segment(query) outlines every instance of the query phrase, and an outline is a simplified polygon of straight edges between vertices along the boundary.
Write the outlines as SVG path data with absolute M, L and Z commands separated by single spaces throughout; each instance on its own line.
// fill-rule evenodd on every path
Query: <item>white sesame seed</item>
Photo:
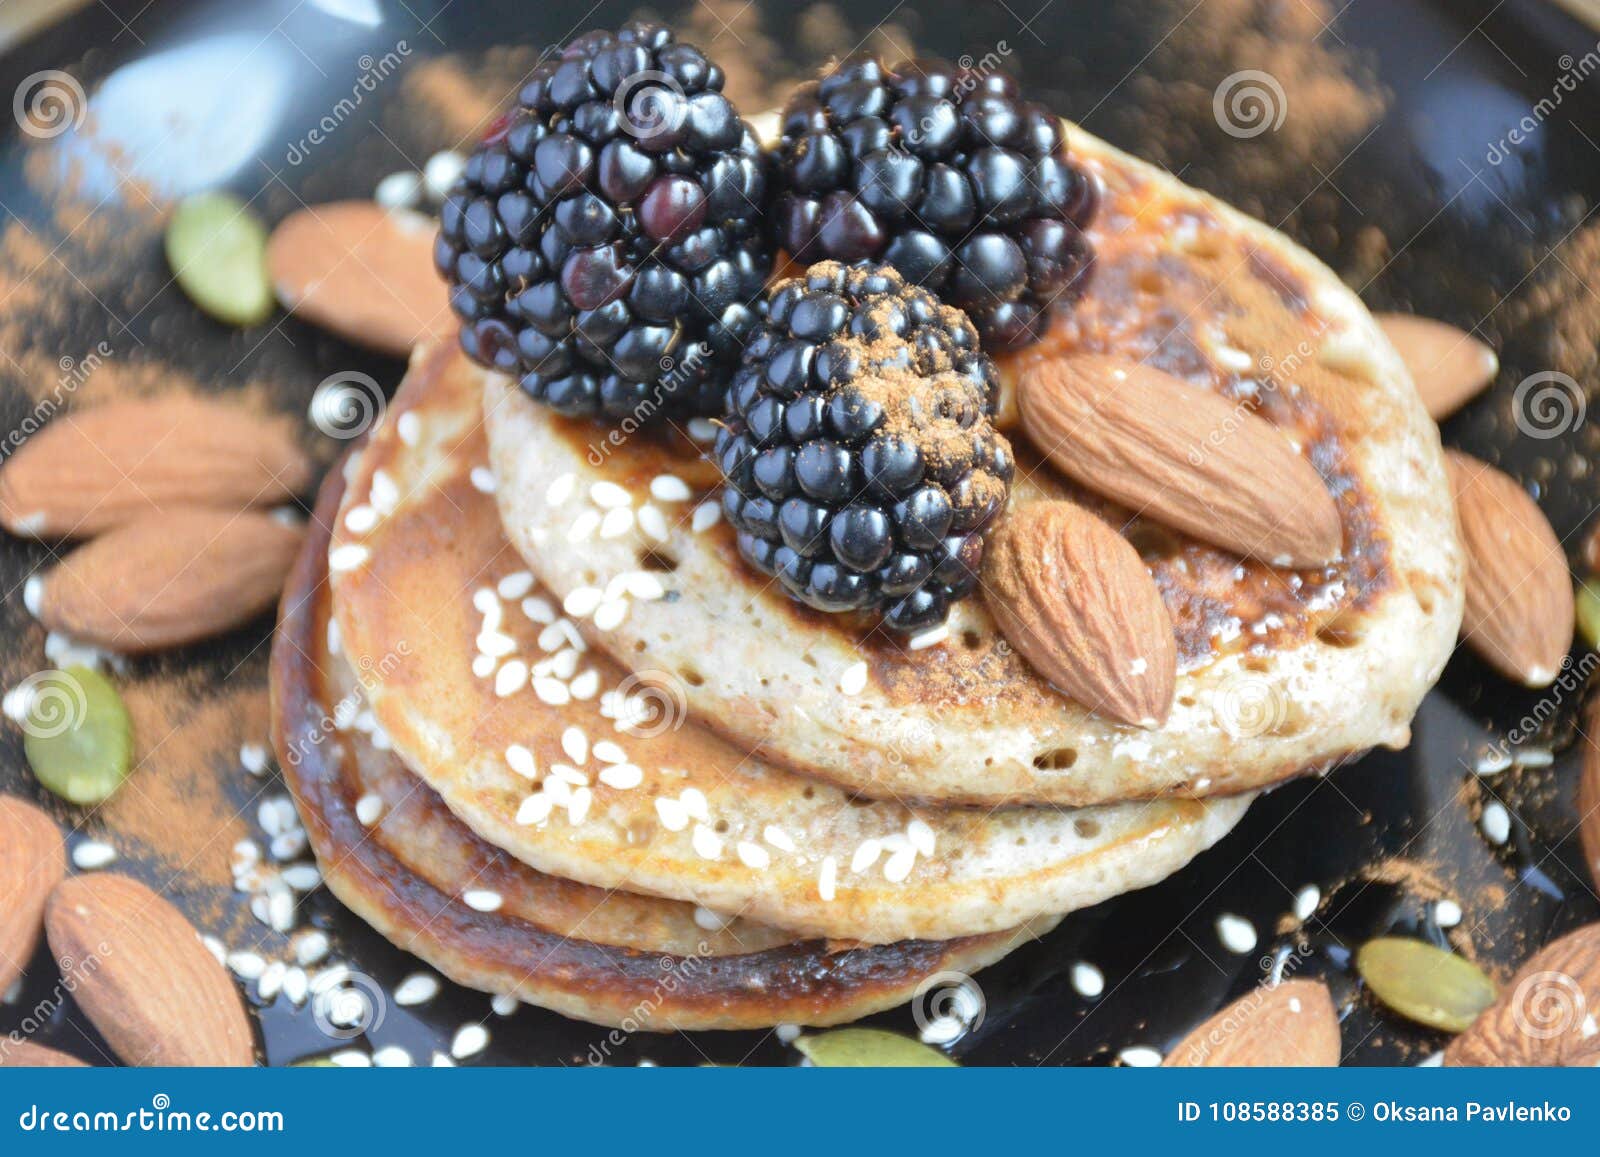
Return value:
M 1441 899 L 1435 903 L 1433 912 L 1435 923 L 1441 928 L 1453 928 L 1460 924 L 1464 914 L 1458 903 L 1450 899 Z
M 605 510 L 617 509 L 632 506 L 632 495 L 623 487 L 613 482 L 602 480 L 591 485 L 589 492 L 591 500 L 598 506 Z
M 288 889 L 271 893 L 268 908 L 270 925 L 275 931 L 286 934 L 294 928 L 295 899 Z
M 43 576 L 31 573 L 24 583 L 23 594 L 24 608 L 35 618 L 39 616 L 44 590 Z
M 859 845 L 853 855 L 850 864 L 850 872 L 858 874 L 863 873 L 871 868 L 881 856 L 882 850 L 882 845 L 880 841 L 869 837 Z
M 309 994 L 309 980 L 303 968 L 297 967 L 289 967 L 285 973 L 283 980 L 283 993 L 294 1005 L 299 1006 L 305 1003 Z
M 694 533 L 703 533 L 717 524 L 721 517 L 721 509 L 719 504 L 714 501 L 708 501 L 696 507 L 691 519 L 691 528 Z
M 498 665 L 497 659 L 491 655 L 480 653 L 474 657 L 471 666 L 472 673 L 479 679 L 486 679 L 493 675 Z
M 775 1026 L 774 1033 L 780 1043 L 789 1044 L 798 1039 L 803 1032 L 802 1026 L 794 1024 L 780 1024 Z
M 482 1025 L 468 1024 L 461 1027 L 454 1036 L 450 1051 L 453 1058 L 460 1060 L 475 1055 L 483 1050 L 489 1043 L 489 1033 Z
M 330 654 L 337 655 L 341 653 L 342 641 L 341 634 L 337 619 L 329 617 L 326 634 L 327 638 L 327 646 Z
M 480 587 L 473 592 L 472 601 L 475 610 L 486 616 L 497 615 L 500 608 L 499 598 L 496 592 L 490 587 Z
M 693 919 L 697 926 L 707 931 L 720 932 L 729 926 L 733 921 L 733 917 L 728 917 L 702 906 L 695 906 L 693 913 Z
M 1236 915 L 1225 913 L 1217 918 L 1215 925 L 1218 936 L 1223 946 L 1233 953 L 1243 955 L 1253 950 L 1257 943 L 1257 932 L 1251 922 Z
M 373 1065 L 377 1067 L 412 1067 L 413 1061 L 410 1053 L 402 1047 L 397 1045 L 382 1046 L 373 1052 L 372 1059 Z
M 520 744 L 513 744 L 508 746 L 505 752 L 505 758 L 508 765 L 514 772 L 526 778 L 533 779 L 538 777 L 537 763 L 530 749 Z
M 1131 1046 L 1120 1051 L 1117 1058 L 1125 1067 L 1159 1067 L 1163 1059 L 1161 1053 L 1156 1049 L 1146 1046 Z
M 396 431 L 402 443 L 408 446 L 416 446 L 421 433 L 421 422 L 419 416 L 413 411 L 405 411 L 396 420 Z
M 593 794 L 589 787 L 583 786 L 573 791 L 568 807 L 569 822 L 574 826 L 581 825 L 585 820 L 592 804 Z
M 429 156 L 422 170 L 424 185 L 429 196 L 436 201 L 443 201 L 464 171 L 466 160 L 461 153 L 451 150 L 442 150 Z
M 1301 921 L 1307 920 L 1316 910 L 1320 903 L 1321 897 L 1320 889 L 1314 885 L 1306 885 L 1297 892 L 1294 901 L 1294 915 Z
M 592 750 L 594 757 L 601 762 L 612 764 L 619 764 L 627 761 L 627 757 L 623 749 L 615 742 L 604 738 L 594 743 Z
M 1552 766 L 1554 761 L 1554 753 L 1547 748 L 1535 747 L 1519 748 L 1512 753 L 1512 759 L 1518 767 L 1530 769 L 1540 769 Z
M 305 851 L 307 844 L 307 837 L 303 829 L 294 829 L 274 838 L 269 845 L 269 851 L 273 859 L 281 863 L 296 859 Z
M 1480 777 L 1490 777 L 1508 770 L 1512 765 L 1512 756 L 1505 750 L 1497 746 L 1486 748 L 1479 752 L 1473 764 L 1473 772 Z
M 653 479 L 650 485 L 650 494 L 658 500 L 665 502 L 685 502 L 692 496 L 690 488 L 682 479 L 670 474 L 662 474 Z
M 638 510 L 636 520 L 641 531 L 656 543 L 666 543 L 670 538 L 670 529 L 662 512 L 653 505 L 646 504 Z
M 593 698 L 599 689 L 599 673 L 591 668 L 580 673 L 573 678 L 570 685 L 570 696 L 574 699 L 585 701 Z
M 372 506 L 364 504 L 358 504 L 347 511 L 343 522 L 345 529 L 354 534 L 366 534 L 376 527 L 379 519 L 378 513 Z
M 405 977 L 394 990 L 393 997 L 397 1005 L 409 1007 L 424 1004 L 432 1000 L 440 990 L 440 981 L 434 974 L 426 972 L 416 972 Z
M 706 796 L 697 788 L 690 787 L 683 790 L 679 796 L 689 816 L 702 822 L 709 822 L 709 806 Z
M 92 840 L 85 840 L 75 845 L 72 850 L 72 859 L 75 867 L 82 871 L 94 871 L 105 867 L 116 861 L 118 854 L 115 848 L 104 842 Z
M 370 553 L 366 547 L 359 544 L 346 544 L 337 547 L 330 551 L 328 558 L 329 570 L 338 573 L 351 571 L 366 563 Z
M 664 585 L 655 575 L 645 571 L 634 571 L 624 576 L 625 580 L 624 588 L 627 594 L 636 599 L 651 601 L 662 599 L 666 593 Z
M 566 534 L 567 540 L 572 543 L 578 543 L 586 541 L 594 535 L 601 525 L 601 514 L 598 510 L 586 509 L 575 518 L 568 528 Z
M 433 1051 L 431 1063 L 432 1067 L 455 1067 L 455 1061 L 445 1053 L 437 1051 Z
M 363 825 L 369 827 L 375 824 L 383 814 L 384 808 L 383 799 L 374 793 L 368 793 L 359 798 L 355 807 L 356 817 Z
M 635 516 L 632 510 L 627 508 L 619 508 L 608 511 L 602 520 L 599 531 L 599 537 L 604 540 L 614 540 L 628 533 L 634 526 Z
M 578 480 L 573 473 L 566 473 L 553 480 L 547 488 L 545 498 L 547 505 L 558 506 L 564 504 L 573 494 Z
M 543 790 L 550 798 L 554 806 L 565 807 L 569 805 L 572 797 L 573 785 L 568 781 L 555 776 L 549 776 L 543 782 Z
M 838 687 L 841 693 L 852 696 L 858 694 L 865 688 L 868 677 L 868 664 L 864 661 L 859 661 L 846 668 L 838 680 Z
M 520 1007 L 521 1003 L 516 997 L 508 994 L 495 994 L 491 999 L 491 1010 L 500 1017 L 508 1017 L 514 1015 Z
M 1506 808 L 1497 801 L 1491 801 L 1484 806 L 1480 820 L 1480 826 L 1485 836 L 1492 844 L 1501 845 L 1507 842 L 1511 834 L 1511 818 Z
M 736 851 L 739 858 L 746 866 L 756 870 L 765 870 L 770 864 L 771 860 L 770 853 L 758 845 L 749 841 L 739 841 L 736 846 Z
M 573 786 L 586 786 L 589 782 L 588 777 L 576 768 L 566 764 L 558 763 L 553 763 L 550 768 L 550 775 Z
M 322 884 L 321 872 L 315 864 L 296 864 L 286 867 L 281 874 L 281 880 L 296 892 L 306 893 L 314 890 Z
M 906 828 L 906 835 L 915 851 L 924 856 L 930 857 L 935 854 L 937 839 L 936 834 L 930 825 L 920 818 L 913 818 Z
M 1074 989 L 1082 996 L 1088 999 L 1098 998 L 1104 991 L 1105 983 L 1103 974 L 1099 968 L 1087 962 L 1077 962 L 1072 967 L 1071 978 Z
M 537 624 L 549 624 L 554 622 L 556 618 L 556 611 L 552 603 L 547 599 L 537 596 L 530 596 L 521 601 L 521 609 L 526 618 Z
M 266 965 L 257 982 L 257 996 L 264 1001 L 273 1001 L 282 989 L 283 981 L 287 971 L 287 965 L 280 961 L 273 961 Z
M 200 940 L 210 954 L 221 964 L 226 965 L 227 950 L 221 941 L 213 935 L 201 935 Z
M 492 472 L 487 467 L 479 465 L 472 468 L 469 475 L 469 479 L 473 487 L 481 493 L 492 494 L 496 492 L 496 480 Z
M 478 653 L 494 659 L 506 658 L 516 650 L 516 640 L 511 636 L 502 632 L 494 631 L 479 633 L 475 639 L 475 645 Z
M 720 858 L 723 850 L 723 841 L 707 824 L 697 822 L 692 834 L 691 843 L 696 853 L 703 858 L 713 860 Z
M 370 498 L 373 506 L 381 514 L 386 515 L 393 512 L 400 500 L 401 496 L 399 489 L 391 477 L 384 470 L 375 470 L 372 478 Z
M 822 862 L 818 879 L 818 895 L 824 902 L 832 902 L 836 895 L 836 884 L 837 864 L 834 856 L 826 856 Z
M 227 956 L 226 965 L 240 980 L 251 981 L 260 978 L 266 966 L 265 960 L 258 953 L 246 951 L 232 952 Z
M 294 947 L 296 961 L 300 965 L 309 967 L 322 962 L 327 956 L 331 948 L 328 936 L 320 930 L 310 930 L 296 939 Z
M 529 671 L 526 663 L 519 659 L 511 659 L 501 666 L 495 675 L 494 692 L 498 698 L 505 698 L 528 685 Z
M 591 621 L 597 630 L 608 632 L 617 628 L 626 620 L 631 605 L 627 601 L 619 599 L 603 602 L 595 611 Z
M 522 570 L 502 577 L 496 585 L 496 590 L 499 597 L 508 601 L 516 601 L 529 594 L 534 584 L 534 577 L 530 571 Z
M 519 825 L 533 826 L 547 822 L 553 808 L 553 801 L 549 795 L 540 790 L 524 799 L 516 813 L 515 820 Z
M 885 863 L 883 873 L 886 880 L 892 883 L 899 883 L 908 878 L 915 864 L 916 856 L 916 850 L 911 847 L 905 847 L 893 853 Z
M 576 618 L 587 618 L 599 607 L 604 599 L 604 593 L 600 588 L 589 586 L 582 586 L 573 589 L 565 598 L 562 605 L 565 613 Z
M 260 776 L 268 770 L 269 764 L 269 754 L 265 746 L 257 743 L 245 743 L 240 748 L 239 757 L 240 763 L 244 770 L 253 775 Z
M 796 846 L 792 838 L 784 831 L 774 825 L 767 825 L 763 831 L 763 840 L 782 851 L 791 853 L 795 851 Z
M 571 695 L 566 685 L 558 680 L 547 677 L 541 677 L 533 680 L 532 686 L 535 694 L 540 701 L 552 706 L 561 706 L 570 701 Z
M 561 739 L 562 749 L 573 764 L 581 764 L 586 761 L 589 753 L 589 746 L 587 738 L 582 729 L 576 726 L 570 726 L 564 730 Z
M 689 818 L 686 810 L 680 800 L 664 797 L 655 800 L 656 811 L 663 827 L 672 832 L 682 831 L 688 824 Z
M 462 900 L 470 907 L 480 912 L 491 913 L 499 910 L 503 903 L 503 897 L 496 891 L 485 889 L 472 889 L 463 893 Z
M 356 1049 L 344 1049 L 328 1055 L 327 1059 L 337 1067 L 360 1068 L 371 1067 L 372 1063 L 370 1056 Z
M 643 781 L 643 770 L 634 764 L 625 764 L 608 765 L 597 774 L 599 782 L 617 790 L 628 790 L 638 787 Z
M 915 635 L 908 641 L 907 646 L 910 651 L 917 651 L 937 645 L 947 640 L 949 636 L 949 630 L 947 625 L 942 625 L 931 630 Z

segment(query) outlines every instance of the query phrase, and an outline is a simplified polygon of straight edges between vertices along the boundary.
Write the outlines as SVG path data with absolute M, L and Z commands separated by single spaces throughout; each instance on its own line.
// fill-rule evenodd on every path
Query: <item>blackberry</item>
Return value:
M 755 331 L 731 380 L 716 452 L 726 483 L 722 501 L 744 559 L 777 579 L 792 597 L 824 612 L 877 609 L 889 627 L 907 632 L 943 622 L 951 602 L 970 594 L 977 582 L 985 527 L 1005 503 L 1014 466 L 1010 444 L 991 425 L 999 385 L 994 365 L 980 350 L 976 330 L 964 315 L 886 265 L 821 263 L 774 286 L 768 298 L 768 321 Z
M 751 307 L 770 274 L 773 249 L 762 225 L 768 186 L 767 164 L 754 134 L 722 94 L 724 74 L 697 49 L 658 24 L 632 21 L 616 32 L 587 32 L 533 70 L 516 107 L 479 145 L 443 206 L 434 263 L 449 283 L 462 346 L 478 363 L 518 377 L 524 391 L 565 414 L 634 417 L 710 414 L 719 410 L 724 382 L 755 316 Z
M 882 260 L 968 313 L 991 352 L 1026 345 L 1041 337 L 1051 303 L 1071 303 L 1083 292 L 1092 268 L 1093 250 L 1084 233 L 1098 206 L 1098 190 L 1093 179 L 1070 163 L 1060 121 L 1039 103 L 1021 100 L 1015 80 L 997 73 L 983 74 L 936 59 L 912 60 L 890 68 L 873 57 L 849 57 L 821 80 L 800 86 L 784 108 L 774 178 L 779 190 L 773 216 L 777 241 L 797 262 Z

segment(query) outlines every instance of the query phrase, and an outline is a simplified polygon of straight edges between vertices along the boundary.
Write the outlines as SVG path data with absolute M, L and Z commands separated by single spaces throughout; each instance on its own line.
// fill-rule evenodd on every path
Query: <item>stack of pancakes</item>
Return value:
M 1007 645 L 979 596 L 957 605 L 946 630 L 909 641 L 861 620 L 806 611 L 741 562 L 719 508 L 704 430 L 646 422 L 610 427 L 558 418 L 447 346 L 422 349 L 383 419 L 323 485 L 309 542 L 285 595 L 272 666 L 277 749 L 330 888 L 382 933 L 459 982 L 600 1023 L 666 1030 L 840 1023 L 901 1002 L 934 973 L 976 970 L 1052 927 L 1064 914 L 1166 877 L 1231 830 L 1259 788 L 1379 744 L 1397 745 L 1454 643 L 1461 609 L 1461 560 L 1435 432 L 1398 360 L 1358 302 L 1323 266 L 1268 229 L 1072 128 L 1075 155 L 1103 184 L 1094 290 L 1040 345 L 1001 363 L 1010 382 L 1033 360 L 1076 349 L 1119 354 L 1242 398 L 1294 438 L 1327 479 L 1344 519 L 1344 556 L 1321 572 L 1285 571 L 1199 544 L 1074 489 L 1015 436 L 1019 466 L 1012 505 L 1066 496 L 1094 506 L 1137 544 L 1156 578 L 1178 634 L 1179 671 L 1174 709 L 1159 728 L 1126 727 L 1095 715 L 1051 686 Z

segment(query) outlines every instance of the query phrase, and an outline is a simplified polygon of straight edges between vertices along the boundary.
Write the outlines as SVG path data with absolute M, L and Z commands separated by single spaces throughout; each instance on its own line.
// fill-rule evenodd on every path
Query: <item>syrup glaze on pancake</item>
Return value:
M 1031 360 L 1074 349 L 1139 359 L 1253 409 L 1301 446 L 1324 477 L 1342 515 L 1344 557 L 1321 571 L 1287 571 L 1200 544 L 1081 493 L 1045 465 L 1019 436 L 1013 505 L 1065 495 L 1097 508 L 1141 549 L 1174 620 L 1181 662 L 1176 704 L 1165 726 L 1146 732 L 1110 725 L 1065 699 L 1007 645 L 978 598 L 956 605 L 946 643 L 909 654 L 904 641 L 864 620 L 815 613 L 795 604 L 738 558 L 729 527 L 688 535 L 680 520 L 667 551 L 675 561 L 674 589 L 700 621 L 686 625 L 682 607 L 650 607 L 595 639 L 626 663 L 692 669 L 680 637 L 717 633 L 724 659 L 687 679 L 689 702 L 717 725 L 798 768 L 868 794 L 975 803 L 1098 802 L 1174 792 L 1199 796 L 1271 783 L 1377 744 L 1402 745 L 1417 704 L 1451 652 L 1461 609 L 1461 558 L 1436 435 L 1397 357 L 1357 300 L 1316 260 L 1264 226 L 1072 128 L 1075 153 L 1101 180 L 1106 196 L 1093 233 L 1098 263 L 1090 292 L 1039 346 L 1005 360 L 1001 371 L 1012 386 Z M 568 535 L 584 504 L 557 510 L 543 495 L 553 479 L 574 471 L 580 496 L 595 480 L 615 481 L 644 503 L 652 477 L 671 472 L 710 487 L 716 480 L 683 454 L 684 438 L 636 433 L 621 438 L 541 412 L 502 380 L 490 376 L 484 397 L 507 531 L 543 578 L 562 594 L 638 559 L 621 544 Z M 859 661 L 870 668 L 865 692 L 843 697 L 834 679 Z M 1009 387 L 1000 420 L 1015 422 Z
M 356 728 L 336 726 L 360 696 L 361 685 L 350 665 L 328 649 L 327 539 L 345 483 L 337 470 L 326 482 L 306 545 L 285 590 L 272 659 L 274 743 L 326 882 L 339 898 L 400 948 L 418 955 L 459 983 L 526 1001 L 595 1023 L 655 1031 L 750 1028 L 785 1023 L 824 1025 L 850 1021 L 905 1002 L 924 979 L 944 970 L 975 971 L 1051 928 L 1056 920 L 1042 917 L 1025 929 L 945 942 L 912 941 L 873 947 L 799 941 L 784 932 L 740 918 L 716 930 L 701 927 L 690 904 L 589 887 L 536 872 L 473 835 L 397 759 Z M 384 815 L 369 828 L 356 817 L 356 801 L 371 792 L 385 799 Z M 459 898 L 468 889 L 494 891 L 503 901 L 496 913 L 477 912 Z
M 401 757 L 480 836 L 541 871 L 594 885 L 686 900 L 804 933 L 873 943 L 957 937 L 1012 929 L 1040 915 L 1064 913 L 1163 878 L 1233 827 L 1249 800 L 1159 801 L 1084 809 L 945 810 L 855 799 L 837 788 L 771 765 L 749 748 L 729 744 L 686 715 L 670 684 L 646 684 L 585 643 L 570 619 L 552 619 L 519 555 L 509 547 L 489 484 L 480 403 L 482 380 L 456 350 L 423 351 L 350 474 L 330 551 L 333 606 L 345 655 L 363 670 L 372 713 Z M 717 655 L 722 641 L 712 633 L 694 641 L 702 663 Z M 602 763 L 601 741 L 622 748 L 624 774 Z M 667 712 L 644 720 L 634 708 L 653 702 Z

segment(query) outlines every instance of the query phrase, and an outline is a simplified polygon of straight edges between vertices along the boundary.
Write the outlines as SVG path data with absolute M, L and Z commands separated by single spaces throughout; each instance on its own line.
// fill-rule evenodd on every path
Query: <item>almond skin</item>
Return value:
M 312 206 L 291 214 L 276 227 L 267 244 L 268 273 L 281 303 L 297 315 L 357 343 L 396 356 L 405 356 L 417 342 L 452 332 L 456 323 L 449 309 L 445 285 L 434 269 L 431 252 L 438 224 L 421 214 L 386 210 L 370 201 L 349 201 Z
M 200 505 L 229 509 L 276 503 L 303 490 L 312 479 L 311 463 L 293 440 L 287 421 L 260 417 L 232 404 L 184 395 L 112 403 L 60 417 L 30 438 L 0 470 L 0 525 L 15 534 L 44 538 L 87 537 L 170 508 Z
M 178 910 L 144 885 L 124 876 L 99 873 L 67 879 L 51 895 L 46 914 L 47 937 L 64 976 L 74 978 L 74 998 L 124 1063 L 142 1066 L 249 1066 L 254 1063 L 252 1035 L 247 1015 L 231 979 Z
M 7 991 L 22 973 L 38 945 L 46 899 L 65 874 L 66 857 L 63 838 L 55 822 L 39 808 L 14 796 L 0 796 L 0 992 Z
M 1565 554 L 1546 518 L 1526 491 L 1506 474 L 1468 455 L 1452 450 L 1445 453 L 1467 561 L 1463 638 L 1482 658 L 1502 674 L 1532 687 L 1546 686 L 1556 678 L 1571 644 L 1575 622 L 1574 595 Z
M 1600 1063 L 1600 1035 L 1592 1031 L 1600 1004 L 1600 922 L 1582 927 L 1549 944 L 1526 963 L 1500 991 L 1500 997 L 1446 1048 L 1444 1059 L 1446 1066 L 1592 1066 Z
M 1233 1003 L 1197 1027 L 1169 1053 L 1164 1062 L 1165 1067 L 1336 1067 L 1340 1064 L 1342 1049 L 1339 1021 L 1328 988 L 1318 980 L 1288 980 L 1274 987 L 1262 987 Z
M 29 1068 L 90 1067 L 78 1058 L 49 1047 L 26 1040 L 16 1041 L 0 1038 L 0 1068 Z
M 39 597 L 39 618 L 48 628 L 128 654 L 187 644 L 241 625 L 274 605 L 304 536 L 303 530 L 258 511 L 222 512 L 197 508 L 141 520 L 113 531 L 71 552 L 43 577 Z
M 1096 354 L 1077 354 L 1039 362 L 1023 374 L 1019 400 L 1023 427 L 1034 444 L 1063 473 L 1085 487 L 1200 540 L 1276 566 L 1317 567 L 1334 561 L 1341 551 L 1342 531 L 1338 509 L 1317 471 L 1276 428 L 1244 407 L 1142 363 Z
M 1373 316 L 1403 361 L 1429 414 L 1437 421 L 1447 418 L 1491 383 L 1498 372 L 1499 364 L 1494 350 L 1472 335 L 1450 324 L 1408 314 L 1378 313 Z
M 1093 514 L 1070 502 L 1060 501 L 1028 505 L 1009 513 L 987 540 L 983 570 L 986 602 L 1009 642 L 1051 683 L 1087 709 L 1124 723 L 1151 726 L 1166 720 L 1174 694 L 1176 647 L 1171 620 L 1152 577 L 1133 547 Z

